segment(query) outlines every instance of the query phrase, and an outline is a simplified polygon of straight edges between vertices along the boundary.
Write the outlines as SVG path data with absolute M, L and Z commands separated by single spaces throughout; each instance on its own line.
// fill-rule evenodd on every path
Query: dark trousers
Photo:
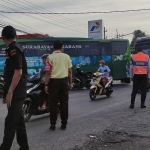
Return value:
M 0 150 L 10 150 L 11 146 L 14 139 L 15 134 L 16 132 L 17 141 L 20 147 L 20 150 L 29 150 L 27 138 L 26 129 L 24 121 L 22 114 L 22 108 L 24 100 L 22 99 L 13 99 L 11 105 L 8 109 L 8 113 L 5 120 L 5 124 L 4 135 L 3 142 L 0 148 Z
M 131 102 L 133 105 L 136 97 L 136 93 L 137 94 L 139 88 L 141 91 L 141 103 L 144 104 L 145 102 L 147 91 L 147 81 L 148 79 L 146 74 L 141 74 L 143 75 L 134 75 L 133 78 L 133 88 L 131 96 Z
M 81 76 L 77 76 L 77 77 L 81 82 L 81 88 L 85 87 L 85 79 Z
M 57 120 L 58 106 L 58 102 L 60 102 L 60 115 L 62 123 L 63 124 L 67 124 L 68 116 L 68 93 L 69 89 L 68 86 L 68 82 L 67 78 L 61 79 L 52 79 L 51 77 L 49 84 L 49 93 L 50 109 L 50 124 L 55 125 Z

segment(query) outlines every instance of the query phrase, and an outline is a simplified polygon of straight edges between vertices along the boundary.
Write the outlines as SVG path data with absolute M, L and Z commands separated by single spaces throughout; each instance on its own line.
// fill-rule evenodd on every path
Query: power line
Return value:
M 51 21 L 44 20 L 38 17 L 32 16 L 27 14 L 23 14 L 29 17 L 33 18 L 37 20 L 39 20 L 43 22 L 47 22 L 46 23 L 50 24 L 64 28 L 70 30 L 75 31 L 80 33 L 84 33 L 84 34 L 86 33 L 78 30 L 77 30 L 65 27 L 61 25 L 59 25 L 55 23 L 49 22 Z M 17 10 L 11 8 L 4 5 L 3 6 L 4 7 L 8 9 L 12 9 L 10 10 L 15 11 Z M 6 3 L 16 6 L 14 3 L 7 2 L 5 1 Z M 1 4 L 0 5 L 2 6 Z M 17 7 L 18 7 L 18 6 L 17 5 Z M 3 0 L 3 1 L 4 1 L 4 0 Z
M 15 20 L 6 16 L 2 14 L 0 14 L 0 15 L 13 21 L 19 24 L 31 29 L 34 31 L 38 32 L 39 33 L 43 33 L 30 27 L 26 25 Z
M 113 39 L 126 36 L 129 35 L 134 34 L 134 32 L 130 33 L 121 35 L 117 35 L 117 37 L 113 38 Z
M 14 27 L 16 30 L 17 31 L 19 32 L 28 34 L 28 32 L 18 29 Z M 0 27 L 3 28 L 7 25 L 6 24 L 0 23 Z
M 116 11 L 112 11 L 98 12 L 77 12 L 79 13 L 75 12 L 66 13 L 60 12 L 61 13 L 49 12 L 44 12 L 46 13 L 42 12 L 33 12 L 19 11 L 12 12 L 8 11 L 0 11 L 2 13 L 13 13 L 28 14 L 59 14 L 57 15 L 62 14 L 92 14 L 107 13 L 120 13 L 131 12 L 142 11 L 146 11 L 150 10 L 150 8 L 146 8 L 148 9 L 143 9 L 129 10 Z
M 69 18 L 65 17 L 61 15 L 54 15 L 58 18 L 62 18 L 63 19 L 68 20 L 68 22 L 75 23 L 75 24 L 83 26 L 84 25 L 85 27 L 86 24 L 80 22 Z M 31 1 L 24 0 L 24 4 L 25 3 L 25 1 L 28 6 L 31 5 L 29 6 L 34 5 L 31 7 L 33 7 L 43 10 L 45 12 L 46 12 L 45 8 L 41 7 L 30 2 Z M 50 12 L 52 13 L 52 11 L 47 11 Z
M 45 15 L 43 16 L 42 14 L 38 14 L 44 18 L 54 20 L 54 21 L 59 23 L 60 24 L 64 24 L 65 26 L 68 25 L 66 26 L 73 27 L 74 29 L 75 25 L 71 24 L 73 23 L 69 24 L 66 22 L 66 21 L 58 19 L 53 16 L 49 16 Z M 20 5 L 20 3 L 23 4 L 24 4 L 22 1 L 18 0 L 20 2 L 19 4 L 15 2 L 12 3 L 14 4 L 18 7 L 20 8 L 28 11 L 29 10 L 31 10 L 31 8 L 27 8 L 26 6 L 22 5 Z M 81 29 L 81 27 L 77 26 L 76 25 L 76 29 L 82 30 L 84 29 Z M 83 28 L 84 27 L 82 24 L 82 28 Z M 34 8 L 33 5 L 32 7 Z M 38 10 L 37 12 L 39 12 Z M 10 1 L 11 1 L 12 0 L 10 0 Z
M 9 25 L 10 25 L 14 27 L 18 28 L 26 32 L 27 33 L 28 32 L 29 33 L 35 33 L 35 31 L 33 32 L 33 30 L 29 30 L 21 26 L 15 25 L 17 24 L 12 24 L 12 23 L 1 20 L 0 19 L 0 23 L 6 25 L 4 26 Z

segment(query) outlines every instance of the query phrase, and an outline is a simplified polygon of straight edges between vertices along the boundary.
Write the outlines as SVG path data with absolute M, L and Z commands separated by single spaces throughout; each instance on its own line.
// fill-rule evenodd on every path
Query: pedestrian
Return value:
M 5 125 L 3 142 L 0 147 L 0 150 L 10 150 L 16 132 L 17 141 L 20 147 L 20 149 L 18 150 L 29 150 L 28 142 L 27 138 L 26 129 L 24 121 L 22 114 L 22 108 L 26 94 L 27 74 L 27 65 L 23 50 L 22 49 L 20 45 L 16 42 L 16 30 L 11 26 L 7 26 L 3 28 L 2 32 L 2 36 L 3 40 L 7 47 L 6 50 L 6 57 L 4 73 L 4 79 L 5 83 L 4 88 L 4 93 L 3 98 L 7 105 L 8 111 L 8 113 L 5 120 Z
M 130 108 L 133 109 L 134 109 L 134 104 L 137 92 L 138 92 L 139 87 L 140 87 L 141 93 L 141 108 L 146 108 L 145 102 L 146 98 L 147 90 L 147 82 L 148 78 L 150 81 L 150 60 L 148 55 L 143 53 L 142 50 L 141 46 L 136 44 L 135 47 L 135 48 L 137 52 L 137 53 L 132 55 L 131 63 L 130 67 L 131 71 L 130 69 L 130 77 L 132 82 L 133 80 L 133 87 L 131 97 L 131 103 Z
M 54 131 L 57 119 L 58 105 L 58 101 L 60 101 L 60 108 L 61 124 L 62 122 L 61 129 L 63 130 L 67 129 L 66 128 L 68 117 L 68 100 L 69 100 L 68 96 L 69 88 L 72 88 L 72 65 L 71 60 L 69 55 L 62 53 L 63 47 L 63 43 L 60 41 L 55 41 L 53 47 L 54 45 L 54 52 L 50 55 L 48 57 L 46 62 L 46 66 L 45 71 L 46 69 L 45 82 L 45 89 L 46 93 L 49 93 L 50 107 L 50 125 L 51 123 L 50 129 Z M 69 76 L 69 81 L 68 79 Z

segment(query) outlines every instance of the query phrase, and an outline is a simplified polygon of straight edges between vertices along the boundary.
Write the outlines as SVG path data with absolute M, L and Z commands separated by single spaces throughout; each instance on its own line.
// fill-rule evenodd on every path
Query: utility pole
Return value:
M 117 38 L 118 39 L 119 38 L 118 31 L 116 28 Z
M 105 40 L 106 38 L 106 34 L 105 34 L 107 31 L 107 29 L 106 31 L 104 26 L 104 38 Z

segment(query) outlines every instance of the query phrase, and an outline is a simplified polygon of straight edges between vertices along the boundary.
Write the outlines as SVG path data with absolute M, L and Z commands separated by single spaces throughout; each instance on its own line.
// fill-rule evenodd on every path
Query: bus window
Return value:
M 99 55 L 100 54 L 99 49 L 99 43 L 97 42 L 82 42 L 81 45 L 81 49 L 79 49 L 78 54 L 80 56 L 84 56 Z
M 112 43 L 111 41 L 112 50 L 112 54 L 115 55 L 122 55 L 126 52 L 127 48 L 127 42 L 125 41 L 113 41 Z
M 101 43 L 100 46 L 101 55 L 111 55 L 111 50 L 110 43 Z

